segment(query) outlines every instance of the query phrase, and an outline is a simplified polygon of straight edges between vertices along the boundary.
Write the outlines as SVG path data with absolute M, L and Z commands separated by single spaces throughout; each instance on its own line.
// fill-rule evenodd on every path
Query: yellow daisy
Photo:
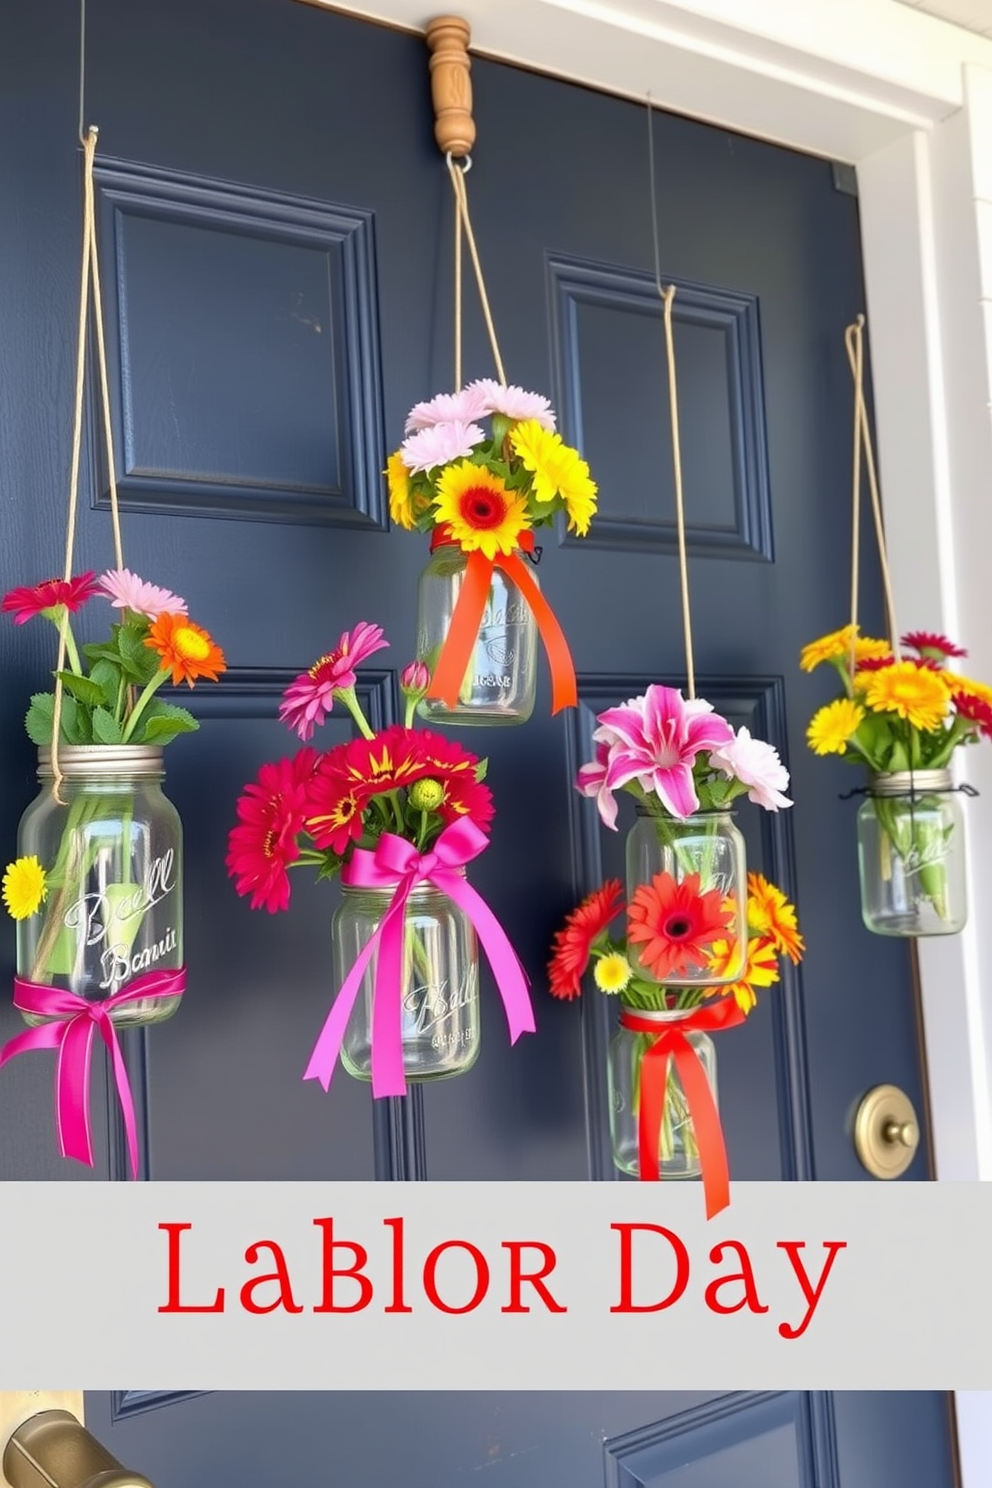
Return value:
M 9 914 L 16 920 L 26 919 L 36 912 L 47 895 L 46 873 L 36 856 L 25 856 L 8 865 L 2 881 L 2 897 Z
M 811 671 L 824 661 L 849 660 L 851 651 L 852 626 L 848 625 L 839 630 L 813 641 L 803 648 L 800 657 L 800 668 L 805 671 Z M 892 653 L 889 643 L 883 640 L 855 635 L 855 662 L 883 657 Z
M 749 930 L 771 941 L 777 953 L 788 955 L 794 964 L 798 964 L 805 949 L 802 937 L 799 933 L 795 909 L 779 888 L 757 873 L 751 871 L 748 875 L 748 899 L 747 916 Z
M 753 937 L 748 940 L 746 962 L 738 980 L 729 986 L 718 988 L 720 995 L 733 995 L 742 1011 L 747 1014 L 757 1003 L 755 987 L 767 987 L 779 981 L 780 975 L 775 949 L 770 940 L 760 937 Z M 710 957 L 710 968 L 718 975 L 737 959 L 737 946 L 726 941 L 718 941 L 713 945 Z
M 810 748 L 818 755 L 843 754 L 850 740 L 865 717 L 864 709 L 856 702 L 845 697 L 825 705 L 813 717 L 807 729 L 807 740 Z
M 412 495 L 410 489 L 409 472 L 402 459 L 400 452 L 396 450 L 388 459 L 385 474 L 387 479 L 391 519 L 400 526 L 412 531 L 415 526 Z
M 948 692 L 939 675 L 910 661 L 904 661 L 870 674 L 864 688 L 864 699 L 868 707 L 875 711 L 893 712 L 924 732 L 938 729 L 948 710 Z
M 511 554 L 517 546 L 521 532 L 529 528 L 530 521 L 524 496 L 511 493 L 495 473 L 466 460 L 445 467 L 439 475 L 434 505 L 437 522 L 447 524 L 454 541 L 466 551 L 480 551 L 491 560 L 497 553 Z
M 596 959 L 593 969 L 593 974 L 596 985 L 603 992 L 609 994 L 621 993 L 627 986 L 632 976 L 632 969 L 625 955 L 620 952 L 613 952 Z
M 590 475 L 589 466 L 574 449 L 564 443 L 558 434 L 545 429 L 534 419 L 516 424 L 509 437 L 512 448 L 527 470 L 532 474 L 534 495 L 539 502 L 550 503 L 558 496 L 564 504 L 568 519 L 568 527 L 582 537 L 586 535 L 597 507 L 597 487 Z

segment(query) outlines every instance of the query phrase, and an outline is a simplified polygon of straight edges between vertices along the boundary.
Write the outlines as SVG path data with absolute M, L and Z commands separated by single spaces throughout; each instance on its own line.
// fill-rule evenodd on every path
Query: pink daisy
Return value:
M 352 631 L 342 633 L 337 648 L 321 657 L 307 672 L 299 675 L 284 693 L 278 716 L 306 742 L 312 737 L 315 726 L 321 724 L 332 708 L 334 695 L 355 686 L 357 666 L 377 651 L 388 646 L 380 627 L 360 621 Z
M 555 431 L 556 418 L 547 398 L 539 394 L 526 391 L 516 385 L 504 386 L 491 379 L 481 379 L 470 385 L 466 391 L 479 390 L 486 399 L 485 413 L 495 412 L 516 421 L 533 419 L 546 430 Z
M 656 794 L 666 811 L 683 820 L 698 810 L 699 802 L 693 778 L 693 766 L 698 753 L 730 744 L 735 737 L 731 726 L 703 699 L 686 701 L 679 690 L 652 683 L 644 695 L 599 715 L 594 739 L 611 745 L 604 785 L 612 791 L 636 778 L 646 792 Z
M 454 421 L 426 427 L 408 437 L 401 446 L 401 456 L 404 464 L 410 472 L 427 471 L 470 455 L 476 446 L 485 440 L 485 432 L 478 424 Z
M 180 614 L 187 614 L 186 602 L 168 590 L 143 580 L 126 568 L 105 571 L 98 581 L 99 591 L 109 599 L 113 607 L 129 610 L 153 620 L 164 612 Z
M 480 384 L 474 384 L 456 393 L 438 395 L 429 401 L 416 404 L 411 410 L 405 423 L 405 433 L 409 434 L 442 423 L 460 422 L 471 423 L 483 417 L 489 410 L 485 393 Z
M 95 575 L 91 570 L 67 581 L 57 578 L 50 579 L 33 586 L 24 586 L 13 589 L 4 596 L 0 606 L 2 612 L 13 614 L 15 624 L 23 624 L 36 615 L 43 614 L 53 619 L 60 618 L 50 613 L 62 605 L 71 613 L 77 611 L 97 590 Z

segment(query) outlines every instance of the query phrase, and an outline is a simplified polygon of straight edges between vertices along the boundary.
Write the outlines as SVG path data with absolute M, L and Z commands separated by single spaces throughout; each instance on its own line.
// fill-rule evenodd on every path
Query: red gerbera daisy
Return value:
M 424 754 L 423 733 L 397 724 L 380 731 L 372 738 L 358 737 L 331 750 L 327 756 L 328 770 L 350 788 L 372 794 L 404 787 L 427 772 L 423 768 Z
M 979 725 L 980 732 L 987 738 L 992 739 L 992 707 L 987 700 L 959 691 L 952 696 L 952 701 L 957 713 Z
M 364 827 L 363 811 L 373 791 L 349 783 L 335 766 L 332 758 L 329 754 L 320 761 L 311 780 L 308 793 L 306 828 L 318 849 L 330 849 L 340 856 L 344 855 L 349 844 L 361 837 Z
M 923 631 L 913 631 L 901 637 L 901 644 L 915 650 L 923 657 L 941 663 L 949 657 L 965 657 L 968 653 L 940 634 Z
M 298 835 L 304 828 L 308 787 L 317 758 L 313 749 L 302 749 L 292 758 L 262 765 L 256 780 L 247 786 L 237 804 L 239 823 L 230 832 L 226 864 L 239 895 L 251 894 L 251 908 L 264 907 L 271 913 L 289 908 L 290 884 L 286 868 L 299 857 Z
M 680 883 L 669 873 L 659 873 L 647 884 L 640 885 L 632 897 L 628 910 L 628 942 L 641 946 L 639 956 L 644 968 L 659 980 L 675 979 L 707 964 L 710 946 L 723 937 L 733 917 L 733 909 L 724 908 L 724 895 L 717 889 L 700 893 L 700 874 L 689 874 Z
M 896 658 L 890 654 L 885 656 L 861 659 L 856 666 L 856 675 L 865 672 L 873 672 L 890 667 L 895 664 Z
M 623 889 L 620 880 L 610 880 L 585 898 L 567 918 L 564 927 L 554 936 L 552 960 L 548 963 L 549 990 L 553 996 L 567 1001 L 577 997 L 581 990 L 581 979 L 587 969 L 592 945 L 607 929 L 610 923 L 623 909 Z
M 53 578 L 33 586 L 26 586 L 13 589 L 6 594 L 0 604 L 0 610 L 13 613 L 15 624 L 21 624 L 38 614 L 47 614 L 62 605 L 70 612 L 75 612 L 95 593 L 99 592 L 94 571 L 89 571 L 68 580 Z

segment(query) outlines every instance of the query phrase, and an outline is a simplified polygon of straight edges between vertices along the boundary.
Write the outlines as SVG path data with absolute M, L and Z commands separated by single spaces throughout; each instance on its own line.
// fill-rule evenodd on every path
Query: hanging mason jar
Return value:
M 467 668 L 453 708 L 440 698 L 423 698 L 418 710 L 425 719 L 450 725 L 492 725 L 524 723 L 531 717 L 535 701 L 538 628 L 530 607 L 514 581 L 499 568 L 493 568 L 488 598 Z M 452 617 L 464 582 L 468 556 L 457 544 L 442 544 L 435 549 L 418 583 L 417 657 L 433 672 L 451 626 Z
M 622 1021 L 612 1037 L 609 1051 L 608 1078 L 613 1162 L 620 1171 L 641 1177 L 639 1155 L 641 1096 L 644 1057 L 654 1041 L 652 1034 L 628 1029 Z M 692 1179 L 701 1177 L 701 1162 L 692 1119 L 675 1062 L 671 1058 L 668 1063 L 664 1107 L 657 1134 L 658 1176 L 664 1179 Z M 706 1032 L 692 1030 L 686 1034 L 686 1038 L 705 1071 L 715 1104 L 717 1099 L 716 1056 L 713 1041 Z M 691 1013 L 687 1010 L 644 1010 L 637 1008 L 636 1020 L 656 1024 L 660 1033 L 665 1026 L 685 1020 Z
M 17 921 L 17 973 L 21 979 L 69 991 L 90 1002 L 104 1001 L 123 991 L 133 979 L 153 971 L 179 970 L 183 965 L 182 829 L 178 813 L 162 791 L 162 747 L 141 745 L 59 746 L 58 761 L 63 779 L 54 795 L 50 748 L 39 748 L 40 793 L 23 814 L 18 832 L 18 857 L 35 857 L 46 874 L 46 895 L 36 914 Z M 177 1010 L 180 994 L 136 999 L 110 1009 L 111 1021 L 124 1027 L 162 1022 Z M 47 1020 L 25 1012 L 25 1021 L 36 1024 Z
M 404 1074 L 407 1081 L 422 1082 L 458 1075 L 470 1069 L 479 1055 L 480 1039 L 478 950 L 475 930 L 466 916 L 446 895 L 425 883 L 413 887 L 405 904 L 399 1003 Z M 372 938 L 393 898 L 393 890 L 342 887 L 342 899 L 332 921 L 333 958 L 336 987 L 340 989 L 365 945 Z M 371 958 L 349 1017 L 341 1048 L 342 1063 L 349 1074 L 361 1080 L 371 1080 L 372 1058 L 373 999 L 379 950 Z
M 628 944 L 628 957 L 638 975 L 666 986 L 699 988 L 725 986 L 738 980 L 745 968 L 747 952 L 747 872 L 744 840 L 729 811 L 706 811 L 681 819 L 666 815 L 654 815 L 641 808 L 626 840 L 626 867 L 628 904 L 642 885 L 654 886 L 657 893 L 656 915 L 660 935 L 667 938 L 677 962 L 670 973 L 656 974 L 648 945 Z M 671 880 L 679 886 L 695 875 L 698 881 L 693 886 L 701 899 L 671 892 Z M 724 922 L 717 937 L 712 932 L 714 913 L 720 914 Z M 720 945 L 719 956 L 710 953 L 715 943 Z
M 862 911 L 865 926 L 873 933 L 894 936 L 928 936 L 958 933 L 967 921 L 963 814 L 948 770 L 929 770 L 875 775 L 870 782 L 868 795 L 858 811 L 858 840 Z

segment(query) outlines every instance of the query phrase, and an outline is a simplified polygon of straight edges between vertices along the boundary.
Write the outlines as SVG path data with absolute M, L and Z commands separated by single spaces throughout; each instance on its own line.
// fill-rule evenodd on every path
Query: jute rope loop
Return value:
M 500 383 L 506 387 L 506 375 L 500 352 L 477 246 L 469 211 L 465 178 L 471 166 L 471 159 L 467 156 L 464 165 L 457 164 L 449 153 L 446 161 L 454 192 L 456 205 L 455 300 L 455 359 L 456 391 L 462 387 L 462 298 L 461 276 L 462 228 L 468 245 L 494 361 Z
M 109 386 L 103 325 L 95 217 L 93 173 L 98 129 L 92 125 L 83 138 L 83 224 L 74 411 L 64 566 L 64 578 L 67 583 L 72 577 L 77 520 L 88 319 L 92 289 L 97 356 L 116 566 L 124 566 L 110 409 Z M 64 778 L 59 766 L 58 750 L 64 692 L 61 674 L 65 668 L 69 614 L 66 608 L 60 623 L 54 698 L 51 761 L 53 777 L 52 794 L 61 803 L 60 787 Z
M 861 466 L 863 450 L 864 465 L 867 473 L 882 580 L 887 625 L 891 650 L 897 661 L 900 657 L 899 635 L 877 475 L 864 390 L 863 332 L 866 318 L 860 313 L 855 322 L 845 329 L 845 345 L 854 383 L 854 428 L 852 502 L 851 632 L 850 673 L 853 679 L 856 662 L 856 646 L 858 618 Z

